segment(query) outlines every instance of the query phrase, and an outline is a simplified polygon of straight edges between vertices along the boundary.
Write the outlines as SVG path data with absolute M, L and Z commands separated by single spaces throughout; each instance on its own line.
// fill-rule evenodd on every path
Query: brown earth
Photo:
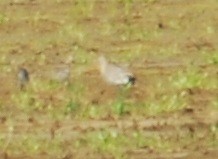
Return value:
M 213 89 L 195 88 L 174 89 L 170 87 L 160 90 L 155 85 L 161 79 L 163 83 L 167 83 L 168 79 L 179 70 L 185 71 L 190 68 L 188 63 L 193 62 L 193 66 L 201 72 L 207 72 L 211 78 L 218 77 L 217 64 L 209 64 L 205 62 L 204 56 L 199 55 L 201 51 L 217 53 L 218 2 L 214 0 L 199 0 L 181 1 L 167 0 L 163 1 L 157 0 L 148 2 L 134 1 L 127 16 L 124 12 L 122 1 L 112 1 L 96 0 L 91 11 L 74 9 L 80 2 L 75 0 L 46 1 L 42 0 L 1 0 L 0 5 L 0 14 L 5 15 L 7 19 L 0 23 L 1 62 L 0 117 L 1 145 L 8 141 L 9 145 L 1 146 L 0 158 L 9 159 L 22 159 L 55 158 L 59 159 L 80 158 L 114 158 L 113 155 L 97 153 L 86 147 L 74 151 L 70 143 L 79 140 L 88 133 L 104 130 L 114 130 L 126 136 L 137 130 L 147 137 L 153 134 L 159 134 L 160 138 L 178 143 L 186 136 L 192 134 L 195 142 L 178 146 L 170 151 L 161 152 L 151 147 L 138 147 L 137 149 L 125 148 L 123 158 L 146 159 L 218 159 L 218 146 L 209 146 L 205 141 L 218 139 L 218 131 L 210 132 L 214 125 L 217 129 L 218 119 L 218 109 L 211 109 L 210 102 L 218 98 L 218 87 Z M 72 74 L 71 83 L 78 81 L 77 86 L 83 90 L 79 103 L 85 108 L 92 104 L 101 106 L 107 110 L 106 106 L 112 103 L 119 93 L 119 88 L 108 85 L 103 82 L 97 70 L 95 57 L 102 52 L 118 59 L 129 55 L 125 52 L 136 52 L 135 46 L 142 46 L 141 53 L 130 54 L 130 66 L 137 78 L 137 84 L 128 91 L 128 103 L 140 103 L 152 98 L 159 99 L 165 94 L 169 95 L 178 94 L 185 92 L 188 98 L 188 104 L 184 109 L 173 112 L 168 112 L 157 115 L 140 114 L 129 112 L 122 117 L 114 116 L 107 112 L 99 117 L 90 117 L 84 119 L 73 117 L 62 120 L 53 118 L 48 112 L 50 106 L 54 109 L 61 110 L 60 105 L 65 104 L 72 94 L 67 88 L 60 86 L 54 89 L 44 89 L 38 86 L 28 86 L 32 101 L 28 104 L 34 103 L 38 100 L 44 105 L 35 111 L 23 110 L 13 97 L 20 94 L 16 84 L 16 72 L 19 65 L 28 68 L 33 80 L 46 81 L 44 85 L 48 83 L 50 79 L 44 79 L 45 74 L 44 70 L 49 70 L 53 65 L 62 63 L 73 54 L 74 60 L 72 64 Z M 45 150 L 38 154 L 27 153 L 18 147 L 10 147 L 10 143 L 17 142 L 26 136 L 31 136 L 37 140 L 51 141 L 57 138 L 66 150 L 58 155 L 49 153 Z M 160 53 L 163 47 L 177 53 L 164 56 Z M 141 32 L 137 33 L 133 30 L 146 30 L 145 40 L 142 37 Z M 124 32 L 126 24 L 133 28 L 132 32 Z M 13 128 L 11 140 L 9 136 L 11 124 Z M 127 35 L 127 40 L 120 40 L 123 34 Z M 115 29 L 108 33 L 104 30 L 110 30 L 113 24 Z M 113 12 L 115 16 L 111 14 L 112 5 L 116 7 Z M 75 31 L 67 32 L 77 27 Z M 80 36 L 79 31 L 85 32 Z M 88 0 L 84 2 L 89 4 Z M 81 54 L 76 52 L 80 50 Z M 111 23 L 108 27 L 106 24 Z

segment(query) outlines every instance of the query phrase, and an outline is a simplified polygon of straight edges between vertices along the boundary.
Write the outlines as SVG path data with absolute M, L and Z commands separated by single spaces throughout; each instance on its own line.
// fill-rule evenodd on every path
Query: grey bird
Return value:
M 129 84 L 133 85 L 134 84 L 136 79 L 132 73 L 125 68 L 112 63 L 108 61 L 105 57 L 105 56 L 102 55 L 99 57 L 100 71 L 101 74 L 107 83 L 114 85 L 125 85 Z
M 60 66 L 56 66 L 52 72 L 52 80 L 54 80 L 60 82 L 67 82 L 65 81 L 69 82 L 70 74 L 70 68 L 69 66 L 61 65 Z
M 23 90 L 26 86 L 29 81 L 29 75 L 28 71 L 24 68 L 19 68 L 18 74 L 18 78 L 19 86 L 20 90 Z

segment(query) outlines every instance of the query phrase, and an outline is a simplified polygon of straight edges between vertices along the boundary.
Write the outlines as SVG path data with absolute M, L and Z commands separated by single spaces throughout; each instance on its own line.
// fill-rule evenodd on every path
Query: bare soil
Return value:
M 124 5 L 120 2 L 99 0 L 95 1 L 91 15 L 81 12 L 75 13 L 74 8 L 79 2 L 74 0 L 47 1 L 41 0 L 1 0 L 0 5 L 0 14 L 10 18 L 0 25 L 0 41 L 1 45 L 0 52 L 1 63 L 0 98 L 0 139 L 1 145 L 9 138 L 9 145 L 0 151 L 0 158 L 7 159 L 22 159 L 55 158 L 59 159 L 82 158 L 115 158 L 111 155 L 97 153 L 86 147 L 76 150 L 71 149 L 71 143 L 81 139 L 86 134 L 103 130 L 115 130 L 120 133 L 127 135 L 137 130 L 146 135 L 159 134 L 160 138 L 164 140 L 175 141 L 176 149 L 172 148 L 169 152 L 161 152 L 151 147 L 140 147 L 136 149 L 125 148 L 123 158 L 146 159 L 218 159 L 218 146 L 208 146 L 207 140 L 217 140 L 217 132 L 211 132 L 211 128 L 218 125 L 218 111 L 210 106 L 211 100 L 217 100 L 218 94 L 218 89 L 193 88 L 181 90 L 165 89 L 160 91 L 154 85 L 161 80 L 166 82 L 177 70 L 186 70 L 189 62 L 193 61 L 193 66 L 197 68 L 202 72 L 206 72 L 213 78 L 218 76 L 217 65 L 209 64 L 199 55 L 199 51 L 212 52 L 217 52 L 218 2 L 214 0 L 194 0 L 184 1 L 166 0 L 162 1 L 158 0 L 149 3 L 134 1 L 128 17 L 122 13 Z M 119 93 L 119 88 L 108 85 L 101 79 L 94 58 L 99 53 L 103 52 L 112 57 L 122 57 L 128 49 L 133 54 L 134 60 L 130 61 L 130 66 L 137 78 L 137 84 L 130 89 L 128 96 L 130 103 L 140 103 L 154 96 L 158 99 L 164 94 L 178 94 L 185 92 L 189 100 L 188 106 L 180 111 L 168 112 L 153 116 L 146 115 L 140 116 L 126 114 L 122 117 L 112 116 L 106 113 L 105 117 L 80 119 L 68 118 L 61 120 L 52 118 L 44 110 L 48 111 L 47 105 L 59 109 L 64 100 L 71 97 L 67 88 L 61 86 L 53 90 L 35 90 L 34 99 L 44 103 L 44 107 L 35 111 L 23 111 L 12 98 L 20 93 L 16 84 L 16 71 L 19 66 L 27 67 L 33 79 L 44 80 L 43 70 L 47 70 L 54 65 L 62 63 L 72 54 L 77 57 L 72 65 L 72 75 L 71 82 L 80 81 L 84 92 L 80 104 L 86 106 L 94 104 L 105 107 L 113 101 Z M 31 136 L 38 140 L 47 141 L 58 140 L 67 151 L 58 156 L 50 154 L 45 150 L 38 154 L 23 152 L 19 152 L 19 148 L 10 148 L 10 143 L 17 142 L 27 136 Z M 157 32 L 158 36 L 148 36 L 145 40 L 135 37 L 135 33 L 129 33 L 130 39 L 125 41 L 120 40 L 123 30 L 118 29 L 110 34 L 100 32 L 105 21 L 109 21 L 116 27 L 128 24 L 134 24 L 134 29 L 146 27 L 147 32 Z M 81 40 L 79 35 L 73 34 L 60 35 L 60 29 L 64 32 L 71 23 L 77 23 L 85 33 L 85 40 Z M 173 48 L 174 44 L 177 50 L 177 54 L 164 58 L 155 53 L 166 47 Z M 74 48 L 78 48 L 92 58 L 85 65 Z M 182 146 L 177 145 L 186 136 L 192 134 L 196 141 Z M 130 47 L 143 45 L 142 54 L 137 56 Z M 116 6 L 114 13 L 120 16 L 113 17 L 110 12 L 111 4 Z M 11 133 L 10 126 L 13 126 L 12 138 L 8 137 Z M 210 31 L 212 25 L 215 30 Z M 44 56 L 46 60 L 40 60 Z M 82 18 L 78 15 L 73 14 L 81 14 Z M 81 71 L 76 70 L 78 67 Z

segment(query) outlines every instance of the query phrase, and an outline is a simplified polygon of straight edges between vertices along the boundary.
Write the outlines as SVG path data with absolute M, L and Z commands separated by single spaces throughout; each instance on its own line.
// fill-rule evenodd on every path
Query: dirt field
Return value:
M 201 159 L 218 159 L 218 35 L 218 0 L 212 0 L 90 0 L 0 0 L 0 78 L 0 159 L 80 159 L 84 158 L 99 159 Z M 109 60 L 127 66 L 134 74 L 136 78 L 136 85 L 129 87 L 111 86 L 102 79 L 98 70 L 98 63 L 97 59 L 100 54 L 105 54 Z M 60 65 L 70 66 L 71 74 L 69 83 L 54 81 L 51 74 Z M 18 87 L 17 72 L 19 67 L 25 67 L 30 72 L 30 81 L 24 90 L 20 91 Z

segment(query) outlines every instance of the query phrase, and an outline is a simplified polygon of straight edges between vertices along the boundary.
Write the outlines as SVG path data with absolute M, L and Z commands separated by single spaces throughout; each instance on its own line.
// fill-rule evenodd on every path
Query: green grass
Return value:
M 0 14 L 0 25 L 5 23 L 9 21 L 9 19 L 5 14 L 1 13 Z
M 116 124 L 116 120 L 125 120 L 155 118 L 169 114 L 180 113 L 187 107 L 193 107 L 194 113 L 189 115 L 195 119 L 195 115 L 200 113 L 197 106 L 203 109 L 210 109 L 212 113 L 218 111 L 217 91 L 218 87 L 217 76 L 218 52 L 215 44 L 217 37 L 215 36 L 217 25 L 212 13 L 217 10 L 217 0 L 198 4 L 182 5 L 186 2 L 163 2 L 155 0 L 147 0 L 141 1 L 127 0 L 111 1 L 106 3 L 95 0 L 91 1 L 84 0 L 78 1 L 63 1 L 59 0 L 54 2 L 50 1 L 43 4 L 37 3 L 37 12 L 32 4 L 14 5 L 15 9 L 0 12 L 0 22 L 1 32 L 5 39 L 1 41 L 0 56 L 1 86 L 0 117 L 7 117 L 6 123 L 2 122 L 2 128 L 7 127 L 6 133 L 16 129 L 17 119 L 28 117 L 33 117 L 37 121 L 45 120 L 54 123 L 52 121 L 69 122 L 69 126 L 75 122 L 103 121 L 108 120 Z M 201 139 L 198 133 L 201 129 L 196 126 L 196 132 L 187 131 L 183 134 L 184 127 L 176 127 L 172 132 L 179 136 L 168 136 L 163 127 L 158 130 L 139 130 L 135 128 L 128 130 L 123 130 L 117 127 L 106 127 L 99 129 L 92 128 L 75 132 L 71 129 L 59 134 L 53 139 L 47 136 L 43 140 L 33 128 L 34 135 L 28 134 L 15 138 L 12 132 L 12 138 L 5 150 L 10 154 L 25 154 L 36 155 L 44 153 L 61 158 L 67 151 L 75 150 L 83 155 L 83 150 L 89 154 L 96 154 L 117 159 L 128 158 L 127 152 L 131 150 L 151 150 L 158 153 L 173 152 L 189 146 L 194 149 L 199 140 L 204 140 L 204 146 L 208 148 L 217 148 L 217 124 L 213 123 L 209 126 L 209 135 Z M 115 88 L 113 86 L 103 85 L 104 81 L 94 81 L 99 75 L 96 70 L 98 53 L 105 53 L 110 60 L 116 63 L 127 63 L 136 75 L 136 86 L 131 86 Z M 38 77 L 38 73 L 42 73 L 49 63 L 58 64 L 69 56 L 73 58 L 72 69 L 72 77 L 69 85 Z M 19 91 L 16 84 L 10 82 L 16 78 L 16 68 L 23 65 L 31 70 L 31 80 L 25 91 Z M 5 149 L 9 134 L 0 133 L 0 148 Z M 180 62 L 183 67 L 161 67 L 162 62 L 168 64 Z M 46 135 L 52 125 L 45 125 L 39 133 Z M 64 134 L 76 133 L 66 141 Z M 149 64 L 160 64 L 160 67 L 148 68 Z M 27 9 L 34 10 L 34 14 L 29 14 Z M 189 94 L 187 90 L 193 90 L 194 94 Z M 159 22 L 163 23 L 163 27 L 158 27 Z M 0 2 L 4 6 L 7 0 Z M 206 23 L 198 23 L 205 19 Z M 93 82 L 96 86 L 91 86 Z
M 197 69 L 192 67 L 188 67 L 185 71 L 181 70 L 178 71 L 175 75 L 171 76 L 169 80 L 177 89 L 186 88 L 199 88 L 210 89 L 214 89 L 218 87 L 217 80 L 215 76 L 214 77 L 209 75 L 207 72 L 203 72 Z

